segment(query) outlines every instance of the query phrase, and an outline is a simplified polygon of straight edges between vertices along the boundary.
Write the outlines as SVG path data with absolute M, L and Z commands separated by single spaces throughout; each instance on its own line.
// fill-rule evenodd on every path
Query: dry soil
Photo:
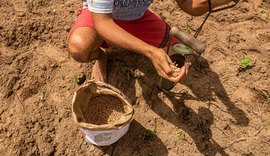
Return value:
M 71 98 L 78 87 L 73 78 L 81 72 L 86 73 L 88 80 L 92 67 L 92 63 L 81 64 L 76 62 L 68 55 L 66 45 L 66 37 L 77 15 L 77 11 L 81 6 L 81 1 L 69 0 L 64 1 L 56 0 L 0 0 L 0 7 L 0 149 L 0 153 L 5 156 L 26 155 L 88 155 L 167 156 L 227 155 L 238 156 L 270 156 L 270 150 L 270 16 L 270 0 L 241 0 L 240 4 L 231 9 L 225 11 L 214 13 L 210 16 L 198 38 L 206 44 L 207 48 L 198 61 L 193 63 L 188 76 L 169 93 L 164 93 L 157 88 L 158 77 L 151 63 L 144 57 L 120 49 L 112 49 L 109 58 L 109 83 L 121 90 L 129 97 L 135 109 L 135 116 L 128 133 L 115 144 L 107 147 L 96 147 L 85 142 L 72 117 L 71 110 Z M 193 17 L 180 10 L 172 0 L 156 0 L 150 7 L 171 25 L 193 34 L 203 20 L 205 16 Z M 253 68 L 239 72 L 240 57 L 245 53 L 254 64 Z M 152 139 L 147 139 L 146 135 L 150 134 Z

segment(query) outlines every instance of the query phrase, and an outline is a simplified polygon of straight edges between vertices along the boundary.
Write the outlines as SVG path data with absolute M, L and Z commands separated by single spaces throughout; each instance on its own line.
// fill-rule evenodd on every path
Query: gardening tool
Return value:
M 185 61 L 185 56 L 192 54 L 193 52 L 194 51 L 200 55 L 201 54 L 205 51 L 206 47 L 206 45 L 192 36 L 182 31 L 175 27 L 174 27 L 170 30 L 169 34 L 170 36 L 169 41 L 169 45 L 167 49 L 167 53 L 169 52 L 170 48 L 170 43 L 172 39 L 172 37 L 174 37 L 180 40 L 182 42 L 180 44 L 176 44 L 172 46 L 173 51 L 176 53 L 171 56 L 170 57 L 172 61 L 172 62 L 176 63 L 177 67 L 180 68 L 184 65 Z M 172 89 L 175 85 L 176 84 L 172 82 L 162 78 L 160 78 L 159 83 L 159 87 L 168 91 Z
M 171 30 L 169 34 L 170 34 L 169 42 L 167 50 L 167 53 L 169 53 L 171 40 L 172 40 L 172 37 L 175 37 L 179 39 L 182 43 L 183 44 L 176 44 L 172 46 L 173 51 L 177 54 L 182 56 L 184 57 L 179 60 L 173 60 L 178 58 L 174 57 L 170 59 L 174 62 L 184 61 L 183 62 L 179 64 L 184 64 L 185 62 L 185 56 L 192 55 L 193 51 L 197 53 L 198 54 L 196 58 L 197 61 L 199 57 L 205 50 L 206 46 L 206 45 L 196 39 L 203 27 L 208 18 L 211 14 L 212 13 L 228 9 L 233 7 L 237 5 L 240 0 L 233 0 L 231 1 L 235 3 L 234 4 L 226 6 L 222 8 L 214 9 L 215 10 L 212 9 L 211 0 L 208 0 L 208 13 L 200 26 L 196 31 L 194 35 L 194 36 L 187 34 L 174 27 Z M 168 91 L 172 89 L 175 85 L 176 84 L 172 82 L 162 78 L 160 78 L 159 85 L 158 84 L 159 87 Z M 177 66 L 180 68 L 183 66 Z
M 179 30 L 178 28 L 174 27 L 170 30 L 169 35 L 170 33 L 169 45 L 167 50 L 167 54 L 169 52 L 170 48 L 170 43 L 173 36 L 181 41 L 181 44 L 176 44 L 172 47 L 175 53 L 181 54 L 185 56 L 186 55 L 188 55 L 192 53 L 191 50 L 194 50 L 196 53 L 201 54 L 205 51 L 206 47 L 206 45 L 200 41 L 198 40 L 194 37 L 184 32 Z M 192 49 L 188 49 L 190 48 Z
M 170 30 L 170 34 L 169 45 L 167 50 L 167 54 L 169 52 L 170 48 L 170 44 L 172 37 L 175 37 L 179 39 L 183 44 L 176 44 L 172 47 L 175 52 L 178 53 L 179 53 L 185 56 L 186 55 L 192 54 L 192 50 L 189 48 L 191 48 L 200 56 L 205 50 L 206 46 L 201 42 L 196 39 L 203 27 L 208 18 L 211 14 L 212 13 L 228 9 L 233 7 L 237 5 L 240 0 L 233 0 L 231 1 L 235 3 L 234 4 L 226 6 L 222 8 L 212 9 L 212 7 L 211 0 L 208 0 L 208 13 L 200 26 L 196 31 L 193 38 L 192 36 L 181 31 L 175 27 L 174 27 Z

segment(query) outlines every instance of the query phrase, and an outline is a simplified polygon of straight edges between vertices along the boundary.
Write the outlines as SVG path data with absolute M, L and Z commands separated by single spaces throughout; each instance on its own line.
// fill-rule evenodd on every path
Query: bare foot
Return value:
M 100 81 L 107 82 L 107 57 L 105 53 L 104 55 L 103 55 L 97 60 L 96 61 L 94 65 L 92 70 L 91 79 L 97 80 Z

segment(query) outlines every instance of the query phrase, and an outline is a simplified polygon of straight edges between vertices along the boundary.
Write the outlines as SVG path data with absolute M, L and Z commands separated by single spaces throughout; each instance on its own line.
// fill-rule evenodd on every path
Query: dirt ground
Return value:
M 115 144 L 107 147 L 96 147 L 85 142 L 83 136 L 74 121 L 71 112 L 71 100 L 75 91 L 79 86 L 74 81 L 74 77 L 80 73 L 85 73 L 89 79 L 92 63 L 81 64 L 76 62 L 68 55 L 65 41 L 71 26 L 77 16 L 77 11 L 81 6 L 81 2 L 73 0 L 62 1 L 58 0 L 10 0 L 0 0 L 0 103 L 0 153 L 4 156 L 27 155 L 86 155 L 167 156 L 227 155 L 238 156 L 270 156 L 270 21 L 270 0 L 243 0 L 234 8 L 211 15 L 198 39 L 206 43 L 207 49 L 191 69 L 189 75 L 169 93 L 164 93 L 157 88 L 158 77 L 151 63 L 144 57 L 120 49 L 112 49 L 109 56 L 109 83 L 121 90 L 130 98 L 135 110 L 135 116 L 128 133 Z M 193 17 L 176 8 L 173 0 L 156 0 L 150 7 L 171 25 L 193 34 L 205 17 Z M 247 70 L 239 71 L 240 58 L 245 53 L 254 64 L 253 68 Z M 135 71 L 139 76 L 132 76 Z

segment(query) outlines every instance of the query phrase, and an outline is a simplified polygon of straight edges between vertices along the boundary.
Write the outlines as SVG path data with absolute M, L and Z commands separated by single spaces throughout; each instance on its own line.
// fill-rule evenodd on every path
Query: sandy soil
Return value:
M 0 105 L 0 153 L 7 156 L 22 155 L 116 155 L 156 156 L 201 155 L 221 155 L 270 156 L 270 150 L 270 16 L 266 20 L 262 11 L 270 12 L 270 2 L 266 0 L 244 0 L 233 9 L 215 13 L 211 15 L 198 39 L 206 43 L 207 47 L 206 51 L 198 61 L 194 63 L 189 75 L 169 93 L 164 93 L 157 88 L 158 77 L 151 63 L 145 58 L 123 50 L 112 49 L 109 60 L 109 83 L 123 91 L 131 100 L 135 110 L 135 117 L 128 133 L 115 144 L 107 147 L 96 147 L 85 142 L 71 115 L 71 100 L 74 92 L 79 87 L 74 81 L 74 77 L 80 73 L 84 73 L 90 78 L 92 63 L 82 64 L 76 62 L 68 55 L 65 41 L 69 30 L 77 15 L 77 11 L 81 6 L 81 2 L 73 0 L 64 1 L 56 0 L 14 1 L 0 0 Z M 150 7 L 170 24 L 193 34 L 205 17 L 192 17 L 175 7 L 175 3 L 171 0 L 166 1 L 158 0 Z M 254 68 L 239 72 L 240 57 L 245 53 L 254 63 Z M 126 76 L 133 71 L 144 76 Z M 155 135 L 149 135 L 149 131 L 155 131 Z

